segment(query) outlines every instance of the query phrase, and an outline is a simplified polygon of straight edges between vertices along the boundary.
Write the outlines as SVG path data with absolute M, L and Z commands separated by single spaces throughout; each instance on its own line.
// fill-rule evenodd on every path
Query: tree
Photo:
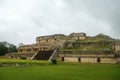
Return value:
M 8 52 L 8 49 L 4 44 L 0 43 L 0 55 L 3 55 Z
M 8 45 L 10 46 L 8 49 L 9 54 L 11 52 L 17 52 L 17 49 L 15 45 L 13 44 Z
M 5 42 L 0 42 L 0 55 L 5 55 L 6 53 L 17 52 L 17 49 L 15 45 L 13 44 L 7 43 L 9 42 L 3 41 Z
M 18 46 L 19 47 L 25 45 L 23 43 L 19 43 Z

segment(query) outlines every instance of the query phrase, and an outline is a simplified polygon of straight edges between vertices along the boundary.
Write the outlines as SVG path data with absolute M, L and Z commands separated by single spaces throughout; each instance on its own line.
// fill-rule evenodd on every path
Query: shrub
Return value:
M 57 60 L 55 59 L 53 59 L 51 60 L 52 64 L 57 64 Z
M 26 56 L 22 56 L 21 59 L 26 60 L 28 58 Z
M 2 63 L 0 63 L 0 67 L 2 67 Z

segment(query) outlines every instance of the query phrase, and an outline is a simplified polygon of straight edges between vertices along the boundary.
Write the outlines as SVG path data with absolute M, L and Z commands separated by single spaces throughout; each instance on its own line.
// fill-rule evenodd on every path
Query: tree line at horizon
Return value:
M 17 52 L 17 48 L 16 45 L 9 43 L 5 41 L 1 41 L 0 44 L 0 56 L 2 56 L 6 54 L 7 53 Z

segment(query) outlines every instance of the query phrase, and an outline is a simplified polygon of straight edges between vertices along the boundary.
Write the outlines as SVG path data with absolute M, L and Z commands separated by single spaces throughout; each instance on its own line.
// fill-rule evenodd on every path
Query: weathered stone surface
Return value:
M 5 56 L 8 58 L 20 59 L 26 57 L 26 59 L 30 59 L 33 54 L 39 51 L 43 51 L 56 50 L 58 51 L 58 60 L 68 62 L 85 62 L 90 63 L 88 62 L 95 63 L 120 63 L 120 43 L 116 43 L 113 41 L 108 37 L 107 38 L 103 35 L 96 36 L 97 37 L 92 37 L 86 36 L 86 33 L 82 33 L 84 32 L 80 33 L 72 33 L 69 35 L 68 36 L 63 34 L 57 34 L 45 36 L 41 36 L 36 38 L 36 43 L 34 44 L 20 46 L 18 49 L 18 53 L 20 54 L 12 54 Z M 109 41 L 105 39 L 110 39 Z M 101 36 L 102 36 L 103 39 L 101 39 Z M 45 55 L 44 52 L 43 55 Z M 39 55 L 35 56 L 38 57 L 38 56 Z M 48 55 L 50 54 L 45 54 Z M 42 56 L 41 54 L 40 56 Z
M 64 57 L 64 62 L 78 62 L 78 58 L 76 57 Z
M 97 58 L 81 58 L 81 62 L 93 63 L 97 63 Z
M 35 53 L 20 53 L 22 54 L 14 53 L 9 53 L 5 55 L 5 58 L 12 59 L 24 59 L 22 58 L 26 59 L 30 59 L 34 54 Z
M 100 64 L 101 63 L 116 63 L 117 62 L 116 58 L 101 58 Z
M 91 53 L 92 52 L 88 53 L 83 53 L 79 52 L 75 53 L 76 52 L 72 52 L 66 53 L 68 52 L 66 52 L 59 53 L 59 56 L 64 57 L 64 56 L 73 57 L 89 57 L 87 58 L 92 57 L 115 57 L 115 54 L 111 53 L 102 53 L 104 52 L 100 53 L 95 52 Z

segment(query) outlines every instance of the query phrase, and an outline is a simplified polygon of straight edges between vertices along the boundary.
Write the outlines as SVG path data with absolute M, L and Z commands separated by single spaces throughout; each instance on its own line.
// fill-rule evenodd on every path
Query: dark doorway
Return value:
M 79 56 L 78 58 L 78 62 L 81 62 L 81 58 Z
M 97 62 L 100 63 L 100 58 L 97 58 Z
M 62 61 L 64 61 L 64 57 L 62 57 Z

